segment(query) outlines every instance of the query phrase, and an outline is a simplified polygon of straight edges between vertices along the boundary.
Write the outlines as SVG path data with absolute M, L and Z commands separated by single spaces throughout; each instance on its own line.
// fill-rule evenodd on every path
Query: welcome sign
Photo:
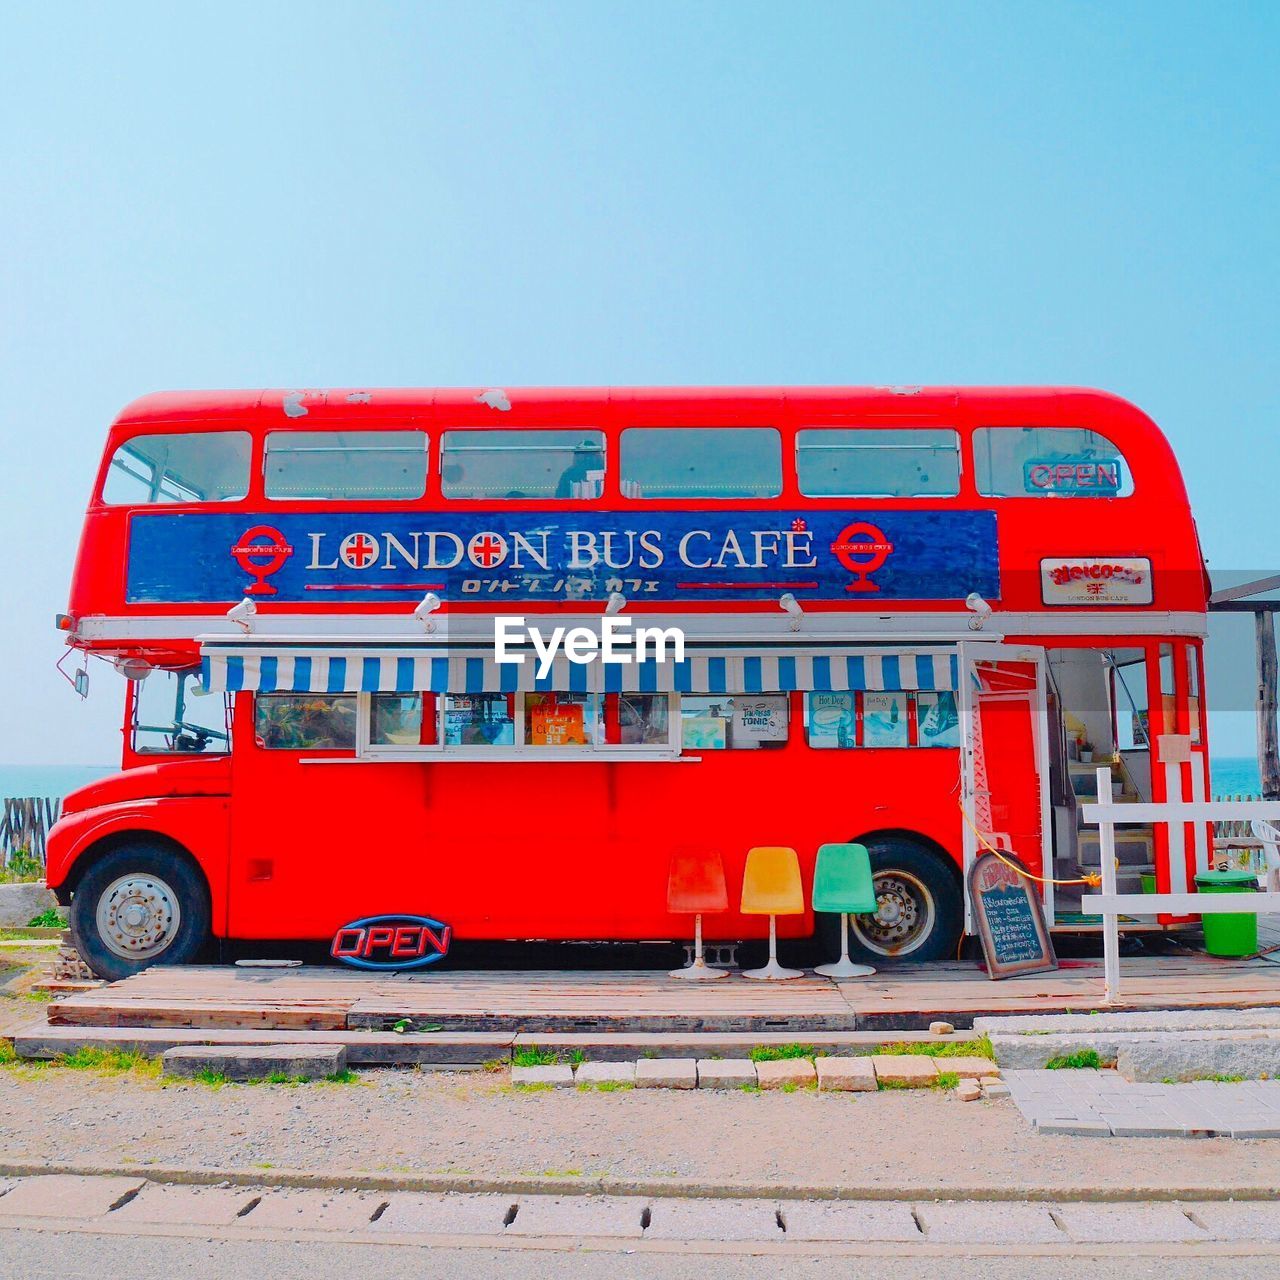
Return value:
M 676 601 L 754 599 L 792 592 L 798 600 L 961 599 L 973 591 L 992 601 L 1001 595 L 995 517 L 993 512 L 940 510 L 569 512 L 489 511 L 473 513 L 134 513 L 130 525 L 127 594 L 129 603 L 233 602 L 245 596 L 269 602 L 360 602 L 419 598 L 428 590 L 452 599 L 605 601 L 614 590 L 639 600 Z

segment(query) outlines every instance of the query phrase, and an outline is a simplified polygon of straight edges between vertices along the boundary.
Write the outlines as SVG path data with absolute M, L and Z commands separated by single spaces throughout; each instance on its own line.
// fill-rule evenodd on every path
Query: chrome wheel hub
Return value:
M 908 954 L 920 946 L 932 931 L 936 913 L 934 898 L 927 885 L 911 873 L 896 869 L 877 872 L 873 878 L 878 906 L 876 912 L 852 917 L 853 930 L 862 944 L 872 951 L 885 956 L 900 956 Z
M 170 885 L 158 876 L 141 873 L 131 873 L 112 882 L 101 895 L 96 910 L 97 931 L 105 946 L 117 956 L 132 960 L 153 958 L 166 950 L 176 938 L 181 922 L 181 911 L 176 894 Z

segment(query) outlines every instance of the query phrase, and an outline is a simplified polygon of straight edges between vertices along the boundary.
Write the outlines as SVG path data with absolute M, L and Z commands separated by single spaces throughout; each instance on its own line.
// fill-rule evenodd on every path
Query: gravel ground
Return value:
M 515 1091 L 506 1074 L 370 1070 L 356 1084 L 207 1086 L 21 1065 L 0 1069 L 0 1161 L 70 1161 L 123 1165 L 168 1165 L 485 1176 L 602 1175 L 684 1179 L 888 1187 L 1122 1188 L 1128 1191 L 1280 1185 L 1280 1141 L 1047 1138 L 1033 1134 L 1010 1101 L 967 1103 L 933 1091 L 848 1095 L 631 1091 L 611 1093 Z

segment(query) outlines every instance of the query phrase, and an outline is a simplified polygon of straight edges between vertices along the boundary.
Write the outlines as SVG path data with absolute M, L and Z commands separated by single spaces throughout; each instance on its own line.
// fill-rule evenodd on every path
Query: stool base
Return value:
M 758 969 L 743 971 L 742 977 L 757 980 L 778 980 L 798 978 L 803 976 L 803 970 L 792 969 L 781 966 L 775 958 L 771 958 L 768 964 Z
M 853 962 L 846 957 L 839 961 L 818 966 L 813 970 L 816 974 L 833 978 L 852 978 L 873 976 L 877 971 L 874 967 Z
M 692 963 L 682 968 L 670 971 L 668 977 L 694 981 L 707 981 L 727 977 L 728 971 L 707 965 L 703 959 L 699 958 Z

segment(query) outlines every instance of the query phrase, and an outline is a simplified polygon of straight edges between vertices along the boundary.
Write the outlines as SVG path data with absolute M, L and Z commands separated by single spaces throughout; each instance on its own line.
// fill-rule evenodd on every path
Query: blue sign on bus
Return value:
M 127 598 L 130 603 L 233 602 L 244 596 L 271 602 L 345 603 L 418 598 L 430 590 L 450 599 L 521 602 L 543 600 L 604 601 L 614 590 L 634 599 L 667 602 L 754 599 L 790 592 L 799 600 L 955 600 L 974 592 L 998 600 L 1000 581 L 994 512 L 956 510 L 761 510 L 614 512 L 528 511 L 274 514 L 212 513 L 135 513 L 131 520 Z

